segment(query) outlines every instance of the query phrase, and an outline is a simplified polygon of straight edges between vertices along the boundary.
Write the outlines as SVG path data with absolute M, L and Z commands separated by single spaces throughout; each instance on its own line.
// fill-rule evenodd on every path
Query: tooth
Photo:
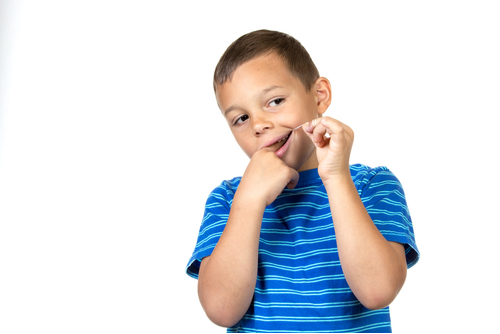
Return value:
M 288 139 L 289 135 L 277 141 L 276 143 L 280 143 L 281 142 Z

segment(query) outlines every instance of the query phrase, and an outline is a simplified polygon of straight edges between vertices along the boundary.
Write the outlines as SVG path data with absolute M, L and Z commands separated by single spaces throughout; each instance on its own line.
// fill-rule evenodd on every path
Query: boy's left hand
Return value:
M 354 137 L 354 132 L 350 127 L 337 120 L 330 117 L 321 117 L 304 124 L 302 127 L 304 131 L 314 143 L 316 147 L 316 152 L 319 165 L 318 172 L 324 183 L 337 178 L 347 177 L 350 179 L 349 159 Z M 325 135 L 329 134 L 329 138 Z

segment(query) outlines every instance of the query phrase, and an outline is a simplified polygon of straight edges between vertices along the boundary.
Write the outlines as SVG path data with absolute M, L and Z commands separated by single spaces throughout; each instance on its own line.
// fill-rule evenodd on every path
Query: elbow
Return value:
M 363 300 L 360 300 L 361 304 L 368 309 L 373 310 L 377 310 L 382 309 L 390 305 L 394 299 L 386 296 L 381 296 L 374 294 L 374 296 L 364 298 Z
M 253 297 L 255 283 L 242 290 L 230 284 L 221 284 L 220 278 L 215 275 L 209 275 L 209 272 L 205 272 L 204 267 L 207 263 L 208 257 L 202 261 L 200 268 L 200 272 L 198 280 L 198 296 L 202 307 L 210 321 L 219 326 L 227 328 L 235 326 L 241 319 L 247 311 Z
M 376 289 L 374 290 L 363 294 L 362 298 L 358 298 L 362 305 L 367 308 L 371 310 L 377 310 L 382 309 L 388 306 L 393 302 L 397 295 L 400 289 L 386 289 L 388 290 L 380 289 Z
M 394 301 L 404 284 L 405 276 L 403 276 L 398 280 L 392 280 L 392 282 L 388 280 L 381 284 L 373 285 L 363 291 L 359 291 L 360 295 L 359 298 L 356 294 L 356 296 L 363 306 L 371 310 L 377 310 L 382 309 L 390 305 Z
M 234 317 L 229 316 L 221 314 L 213 315 L 212 316 L 207 313 L 208 319 L 218 326 L 219 326 L 227 328 L 232 327 L 238 323 L 239 319 L 235 321 Z
M 204 294 L 199 290 L 199 298 L 203 309 L 209 320 L 215 324 L 222 327 L 228 328 L 233 326 L 240 321 L 244 314 L 241 313 L 235 305 L 229 305 L 228 302 L 219 296 L 211 294 L 208 295 Z
M 205 312 L 210 321 L 211 321 L 215 324 L 222 327 L 228 328 L 233 326 L 239 322 L 240 318 L 233 313 L 235 312 L 225 311 L 209 310 L 205 309 Z

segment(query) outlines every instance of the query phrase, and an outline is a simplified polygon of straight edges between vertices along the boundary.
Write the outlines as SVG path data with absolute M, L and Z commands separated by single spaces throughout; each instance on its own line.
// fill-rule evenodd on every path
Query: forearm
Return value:
M 394 247 L 381 234 L 371 219 L 364 206 L 350 177 L 347 176 L 328 181 L 325 185 L 328 194 L 337 242 L 338 252 L 343 272 L 351 289 L 362 304 L 371 309 L 377 309 L 389 305 L 396 296 L 403 284 L 406 276 L 406 266 L 402 267 L 402 259 Z
M 252 300 L 256 284 L 260 230 L 265 206 L 249 197 L 242 191 L 237 191 L 234 197 L 229 217 L 225 228 L 211 256 L 203 261 L 199 276 L 198 289 L 200 301 L 209 318 L 216 324 L 226 327 L 232 326 L 245 314 Z

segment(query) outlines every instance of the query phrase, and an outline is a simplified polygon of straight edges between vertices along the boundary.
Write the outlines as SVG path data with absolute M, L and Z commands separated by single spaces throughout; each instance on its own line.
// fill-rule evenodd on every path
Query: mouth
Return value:
M 292 131 L 286 135 L 276 138 L 269 142 L 264 145 L 263 147 L 267 147 L 271 148 L 276 151 L 275 152 L 276 155 L 281 158 L 284 155 L 288 148 L 290 143 L 290 138 L 292 137 L 293 131 Z

